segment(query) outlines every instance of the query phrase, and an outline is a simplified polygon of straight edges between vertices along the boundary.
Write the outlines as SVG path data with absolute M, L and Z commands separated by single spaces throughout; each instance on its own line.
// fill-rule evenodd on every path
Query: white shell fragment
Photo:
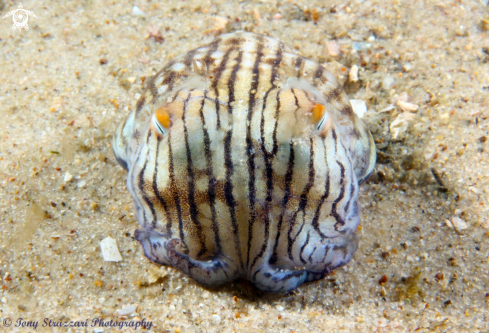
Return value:
M 134 5 L 132 11 L 133 14 L 137 16 L 146 16 L 146 14 L 138 7 Z
M 468 228 L 468 226 L 466 222 L 460 218 L 458 217 L 452 217 L 451 220 L 451 222 L 456 229 L 459 230 L 464 230 Z
M 356 82 L 358 81 L 358 77 L 359 67 L 357 65 L 353 65 L 350 70 L 349 75 L 349 81 L 352 82 Z
M 397 103 L 398 106 L 402 108 L 401 109 L 405 111 L 414 112 L 418 110 L 419 106 L 415 104 L 406 102 L 401 100 L 398 100 Z
M 352 108 L 354 112 L 359 118 L 363 118 L 363 117 L 367 111 L 366 101 L 357 99 L 353 99 L 349 101 L 351 102 Z
M 131 314 L 137 310 L 137 305 L 130 305 L 128 306 L 123 306 L 122 309 L 116 310 L 116 312 L 118 315 L 119 316 L 126 316 Z
M 221 323 L 221 317 L 219 315 L 215 314 L 212 315 L 212 320 L 213 324 L 217 325 Z
M 68 172 L 66 172 L 64 178 L 64 182 L 67 183 L 72 181 L 74 177 Z
M 395 107 L 393 104 L 389 104 L 388 106 L 378 112 L 381 113 L 391 111 L 396 108 Z
M 408 62 L 403 65 L 403 69 L 407 72 L 409 72 L 413 67 L 414 66 L 410 63 Z
M 122 258 L 117 245 L 116 240 L 110 237 L 108 237 L 104 239 L 100 242 L 100 244 L 104 260 L 106 261 L 110 261 L 115 262 L 122 261 Z
M 406 118 L 401 114 L 390 124 L 390 130 L 392 137 L 392 139 L 397 139 L 401 133 L 404 133 L 407 129 L 409 124 Z
M 224 17 L 217 16 L 213 18 L 215 19 L 215 25 L 214 29 L 217 30 L 221 30 L 225 28 L 229 21 Z
M 326 42 L 326 47 L 328 52 L 330 56 L 335 57 L 339 55 L 341 51 L 340 46 L 336 41 L 332 40 Z

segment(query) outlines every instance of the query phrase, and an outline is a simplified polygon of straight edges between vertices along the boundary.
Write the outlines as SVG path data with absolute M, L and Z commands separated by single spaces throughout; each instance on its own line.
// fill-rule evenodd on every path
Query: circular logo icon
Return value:
M 6 327 L 10 327 L 12 323 L 11 319 L 9 318 L 5 318 L 3 321 L 4 326 Z

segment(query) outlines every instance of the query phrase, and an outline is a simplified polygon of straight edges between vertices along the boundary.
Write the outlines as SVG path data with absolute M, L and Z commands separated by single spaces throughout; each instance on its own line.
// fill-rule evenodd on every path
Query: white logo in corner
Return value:
M 29 31 L 28 20 L 29 15 L 34 16 L 32 17 L 38 18 L 33 12 L 23 9 L 23 7 L 21 3 L 20 3 L 18 7 L 18 9 L 13 10 L 6 14 L 3 18 L 6 18 L 12 16 L 14 24 L 12 26 L 12 30 L 14 31 L 17 29 L 22 30 L 23 27 L 25 31 Z

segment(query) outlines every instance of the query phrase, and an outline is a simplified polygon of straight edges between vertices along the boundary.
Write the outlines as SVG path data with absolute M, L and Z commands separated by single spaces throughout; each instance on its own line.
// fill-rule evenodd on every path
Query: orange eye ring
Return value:
M 325 113 L 325 109 L 324 105 L 320 104 L 315 104 L 315 105 L 312 109 L 312 114 L 314 122 L 314 123 L 318 123 L 323 117 Z
M 324 135 L 333 125 L 333 121 L 331 115 L 329 115 L 326 111 L 325 106 L 321 104 L 315 104 L 312 109 L 312 117 L 318 131 L 320 135 Z
M 170 128 L 171 124 L 170 116 L 166 108 L 164 107 L 159 107 L 155 112 L 155 117 L 158 122 L 166 129 L 168 130 Z

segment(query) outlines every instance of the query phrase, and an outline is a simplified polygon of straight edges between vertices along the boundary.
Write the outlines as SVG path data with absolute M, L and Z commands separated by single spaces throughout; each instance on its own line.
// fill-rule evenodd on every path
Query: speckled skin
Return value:
M 128 170 L 127 186 L 134 200 L 140 228 L 135 234 L 148 258 L 157 263 L 174 266 L 204 285 L 221 284 L 239 277 L 247 278 L 260 289 L 275 292 L 288 292 L 304 282 L 322 278 L 332 270 L 347 263 L 355 252 L 358 240 L 355 231 L 359 223 L 358 188 L 374 168 L 376 155 L 371 135 L 353 112 L 346 95 L 333 76 L 321 65 L 302 57 L 276 39 L 249 33 L 235 33 L 221 36 L 214 41 L 174 59 L 150 80 L 136 108 L 119 127 L 114 138 L 114 152 L 120 164 Z M 162 131 L 154 115 L 162 107 L 168 114 L 172 125 Z

